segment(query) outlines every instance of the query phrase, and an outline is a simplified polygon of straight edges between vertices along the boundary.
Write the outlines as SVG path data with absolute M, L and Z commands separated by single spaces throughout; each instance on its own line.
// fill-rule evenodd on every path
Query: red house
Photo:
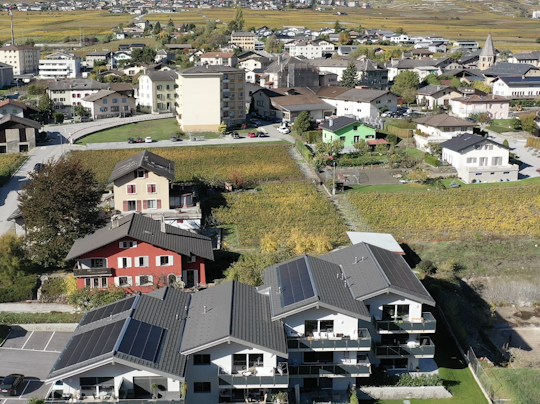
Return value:
M 181 281 L 188 287 L 206 284 L 205 260 L 214 260 L 211 238 L 181 229 L 153 219 L 138 213 L 134 213 L 113 221 L 107 226 L 89 235 L 76 240 L 65 260 L 78 260 L 74 271 L 78 288 L 106 288 L 113 285 L 127 288 L 129 292 L 139 291 L 146 292 Z

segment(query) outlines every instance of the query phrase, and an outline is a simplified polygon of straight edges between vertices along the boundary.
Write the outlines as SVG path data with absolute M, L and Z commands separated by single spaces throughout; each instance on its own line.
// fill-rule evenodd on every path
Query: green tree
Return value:
M 219 126 L 218 129 L 218 133 L 223 134 L 226 132 L 227 128 L 227 124 L 223 121 L 222 121 Z
M 0 237 L 0 287 L 5 287 L 13 285 L 17 279 L 26 275 L 31 266 L 30 262 L 27 258 L 23 238 L 10 234 L 6 234 Z
M 348 66 L 343 72 L 340 84 L 343 87 L 353 88 L 357 85 L 358 81 L 357 75 L 358 75 L 357 69 L 355 64 L 354 61 L 351 61 Z
M 90 110 L 90 109 L 81 105 L 76 105 L 72 107 L 73 114 L 76 116 L 81 117 L 85 117 L 90 116 L 91 111 Z
M 351 393 L 350 400 L 350 404 L 359 404 L 359 400 L 358 399 L 356 390 L 353 390 Z
M 415 88 L 407 88 L 409 89 L 405 89 L 402 93 L 401 96 L 403 100 L 406 104 L 410 104 L 416 102 L 417 92 Z
M 538 130 L 538 127 L 535 121 L 535 114 L 530 114 L 526 115 L 523 115 L 520 117 L 521 121 L 521 125 L 523 130 L 528 132 L 534 135 Z
M 239 5 L 236 9 L 234 21 L 236 26 L 237 30 L 241 31 L 243 29 L 244 25 L 243 11 L 241 7 Z
M 40 98 L 38 105 L 38 109 L 43 113 L 48 116 L 53 112 L 54 108 L 54 102 L 49 96 L 46 92 Z
M 521 130 L 522 128 L 521 120 L 518 118 L 515 117 L 511 119 L 510 125 L 512 128 L 513 129 L 517 131 L 517 130 Z
M 149 63 L 154 61 L 156 55 L 156 51 L 153 48 L 146 46 L 143 49 L 137 48 L 132 51 L 131 57 L 131 61 L 134 62 L 142 62 Z
M 288 249 L 281 249 L 274 252 L 263 252 L 259 251 L 255 252 L 248 252 L 242 255 L 238 261 L 225 270 L 224 274 L 226 280 L 234 280 L 254 286 L 260 286 L 264 280 L 264 275 L 263 270 L 268 267 L 293 257 L 293 254 Z
M 405 34 L 405 32 L 403 28 L 402 27 L 398 27 L 395 32 L 395 33 L 399 35 L 404 34 Z
M 46 94 L 47 87 L 44 85 L 30 84 L 27 91 L 29 95 L 42 95 Z
M 340 24 L 339 20 L 336 20 L 335 24 L 334 25 L 334 31 L 335 33 L 339 33 L 342 29 L 341 25 Z
M 311 121 L 310 123 L 311 118 L 308 111 L 302 111 L 298 116 L 295 121 L 293 125 L 293 129 L 299 134 L 301 135 L 305 132 L 308 131 L 311 125 Z
M 507 139 L 504 139 L 504 140 L 502 144 L 503 146 L 508 147 L 509 147 L 509 143 Z
M 370 151 L 371 150 L 369 145 L 367 144 L 365 140 L 361 139 L 359 141 L 354 143 L 354 147 L 357 151 L 360 156 L 368 154 Z
M 441 82 L 439 78 L 434 74 L 429 74 L 424 78 L 423 82 L 430 85 L 441 85 Z
M 56 162 L 50 162 L 40 172 L 33 172 L 29 174 L 29 182 L 22 186 L 22 191 L 18 197 L 19 207 L 25 220 L 26 236 L 26 241 L 32 250 L 32 260 L 45 267 L 57 266 L 62 267 L 66 265 L 65 258 L 75 240 L 94 231 L 99 223 L 98 208 L 102 193 L 93 171 L 83 165 L 81 161 L 75 158 L 63 157 Z
M 504 49 L 500 51 L 499 52 L 497 56 L 497 61 L 503 62 L 507 62 L 512 53 L 510 49 Z
M 175 27 L 174 22 L 171 18 L 170 18 L 168 22 L 167 26 L 170 27 L 174 28 Z
M 265 46 L 265 50 L 270 53 L 281 53 L 283 49 L 283 42 L 279 41 L 274 33 L 266 40 Z
M 27 38 L 24 43 L 24 45 L 35 46 L 35 40 L 31 38 Z
M 216 28 L 216 22 L 213 20 L 208 20 L 205 27 L 205 35 L 209 36 Z
M 55 122 L 59 124 L 63 123 L 64 119 L 64 114 L 60 112 L 56 112 L 53 114 L 53 118 Z
M 492 91 L 492 87 L 487 84 L 486 84 L 482 81 L 473 81 L 472 86 L 472 87 L 481 91 L 487 94 L 491 93 Z
M 154 35 L 158 35 L 162 30 L 162 28 L 160 23 L 159 21 L 155 24 L 152 34 Z
M 417 73 L 413 71 L 406 70 L 397 75 L 394 79 L 394 84 L 391 91 L 399 95 L 403 95 L 404 90 L 414 89 L 414 90 L 418 89 L 419 83 L 419 77 Z
M 118 301 L 126 296 L 126 292 L 124 288 L 120 287 L 111 287 L 107 289 L 90 289 L 88 288 L 78 289 L 68 296 L 68 302 L 72 305 L 84 311 L 91 310 L 98 307 Z
M 339 37 L 338 42 L 343 45 L 347 45 L 351 43 L 351 37 L 349 33 L 345 31 L 342 31 L 339 35 Z

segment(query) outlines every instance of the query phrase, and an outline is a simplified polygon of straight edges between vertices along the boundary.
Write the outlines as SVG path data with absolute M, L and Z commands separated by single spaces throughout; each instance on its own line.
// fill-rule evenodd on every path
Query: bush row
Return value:
M 0 287 L 0 303 L 13 302 L 28 300 L 32 299 L 38 287 L 38 277 L 31 275 L 27 276 L 17 278 L 17 282 L 12 285 L 4 287 Z
M 81 319 L 83 315 L 82 313 L 67 313 L 61 312 L 39 313 L 22 313 L 0 312 L 0 323 L 8 325 L 17 324 L 26 324 L 49 323 L 78 323 Z
M 440 162 L 438 158 L 429 154 L 426 153 L 424 156 L 424 159 L 426 163 L 431 165 L 435 167 L 438 167 L 440 164 Z
M 510 103 L 510 107 L 520 106 L 525 107 L 531 107 L 540 106 L 540 100 L 528 99 L 522 99 L 518 100 L 511 100 Z
M 296 140 L 295 143 L 295 145 L 297 149 L 302 155 L 306 160 L 307 162 L 311 162 L 311 161 L 313 157 L 312 153 L 302 141 L 298 140 Z

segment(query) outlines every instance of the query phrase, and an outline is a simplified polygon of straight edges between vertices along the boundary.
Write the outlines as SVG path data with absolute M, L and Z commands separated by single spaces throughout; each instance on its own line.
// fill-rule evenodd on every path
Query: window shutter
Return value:
M 159 199 L 157 199 L 157 209 L 161 209 L 161 200 Z
M 148 275 L 148 282 L 153 284 L 153 277 L 152 275 Z
M 141 266 L 139 265 L 139 261 L 141 257 L 135 257 L 135 265 L 133 266 L 137 267 Z
M 199 284 L 199 272 L 198 270 L 194 270 L 194 284 L 197 285 Z
M 152 191 L 152 189 L 151 184 L 147 184 L 147 193 L 151 193 Z
M 143 200 L 143 209 L 148 209 L 148 200 Z
M 115 286 L 119 286 L 119 281 L 118 277 L 114 277 L 114 282 Z
M 136 286 L 140 286 L 140 278 L 139 276 L 135 276 L 135 284 Z
M 171 255 L 167 256 L 169 257 L 169 265 L 173 265 L 174 264 L 174 260 L 172 259 L 175 258 Z
M 143 261 L 144 261 L 143 263 L 144 267 L 148 267 L 149 265 L 149 257 L 145 256 L 144 258 L 143 256 Z
M 123 211 L 128 211 L 128 201 L 123 201 Z
M 146 172 L 145 170 L 144 178 L 148 178 L 148 174 L 149 175 L 147 170 Z
M 120 257 L 117 258 L 118 262 L 118 268 L 123 268 L 123 259 Z
M 137 200 L 137 210 L 139 211 L 143 210 L 140 208 L 142 207 L 141 200 Z
M 127 259 L 127 265 L 128 269 L 130 267 L 132 267 L 132 259 L 133 258 L 129 257 Z
M 160 266 L 160 256 L 156 256 L 156 266 Z

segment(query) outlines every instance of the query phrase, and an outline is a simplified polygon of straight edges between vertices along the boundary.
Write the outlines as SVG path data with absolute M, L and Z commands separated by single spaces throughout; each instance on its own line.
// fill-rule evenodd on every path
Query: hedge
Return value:
M 307 162 L 311 162 L 313 157 L 313 155 L 310 149 L 308 149 L 306 145 L 301 141 L 296 139 L 295 144 L 295 145 L 297 149 L 302 155 L 306 160 Z
M 12 285 L 0 288 L 0 303 L 12 302 L 16 302 L 28 300 L 31 300 L 38 288 L 38 277 L 31 275 L 17 278 L 17 282 Z
M 403 139 L 404 138 L 409 138 L 413 137 L 413 130 L 411 129 L 404 129 L 391 125 L 385 125 L 385 130 L 390 133 L 395 135 Z
M 538 149 L 540 149 L 540 138 L 530 137 L 528 137 L 526 143 L 526 147 L 532 147 Z
M 511 100 L 510 103 L 510 107 L 520 106 L 525 107 L 531 107 L 540 106 L 540 101 L 537 101 L 533 99 L 521 99 L 519 100 Z
M 21 324 L 66 323 L 78 323 L 82 319 L 83 313 L 53 312 L 47 313 L 22 313 L 4 312 L 0 312 L 0 324 L 10 325 L 15 324 Z
M 438 167 L 440 164 L 440 162 L 438 158 L 426 153 L 424 156 L 424 159 L 426 163 L 431 165 L 435 167 Z
M 304 132 L 302 135 L 303 138 L 307 143 L 312 144 L 322 141 L 322 131 L 320 130 L 316 130 L 312 131 Z
M 377 165 L 384 165 L 388 163 L 388 156 L 371 156 L 365 155 L 361 156 L 347 155 L 341 155 L 338 162 L 338 166 L 347 166 L 354 167 L 358 166 Z

